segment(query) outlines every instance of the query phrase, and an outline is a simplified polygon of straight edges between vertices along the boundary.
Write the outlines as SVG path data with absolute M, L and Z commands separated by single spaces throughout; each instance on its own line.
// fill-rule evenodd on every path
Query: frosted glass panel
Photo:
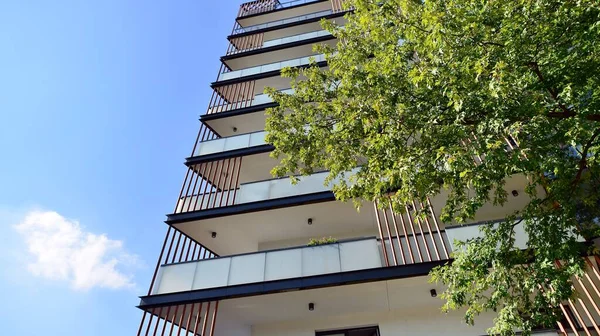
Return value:
M 299 189 L 295 188 L 299 185 L 293 185 L 289 179 L 285 178 L 286 179 L 282 179 L 274 180 L 270 181 L 269 192 L 268 196 L 270 199 L 281 198 L 291 196 L 295 193 L 298 195 L 303 193 Z
M 197 154 L 195 155 L 204 155 L 223 151 L 224 145 L 224 141 L 219 139 L 219 140 L 206 141 L 199 144 L 199 149 L 197 149 Z
M 215 259 L 209 259 L 197 263 L 197 267 L 193 284 L 193 289 L 197 289 L 217 287 L 226 286 L 228 281 L 228 277 L 231 258 L 219 258 Z
M 264 200 L 269 199 L 269 181 L 265 181 L 267 182 L 245 184 L 241 185 L 238 191 L 236 200 L 236 204 L 252 202 Z
M 249 146 L 251 147 L 256 146 L 263 145 L 265 144 L 265 140 L 266 132 L 258 132 L 250 134 Z
M 266 256 L 265 277 L 266 281 L 298 277 L 302 276 L 302 256 L 301 249 L 291 249 L 287 250 L 268 252 Z
M 295 278 L 324 274 L 382 267 L 378 242 L 374 237 L 368 239 L 315 246 L 311 247 L 303 246 L 288 249 L 258 252 L 242 255 L 166 265 L 161 267 L 153 294 L 158 294 L 236 285 Z
M 188 290 L 191 288 L 197 264 L 195 263 L 183 263 L 185 264 L 180 264 L 165 266 L 160 269 L 161 271 L 158 282 L 159 285 L 154 288 L 153 294 L 169 292 L 176 292 Z
M 249 137 L 251 136 L 247 135 L 242 135 L 240 136 L 236 136 L 225 138 L 224 139 L 225 145 L 223 150 L 226 151 L 248 147 Z
M 340 265 L 339 244 L 329 244 L 327 245 L 316 246 L 302 249 L 302 275 L 307 276 L 339 272 L 341 269 Z
M 196 149 L 195 156 L 206 155 L 220 152 L 240 149 L 255 146 L 263 145 L 266 133 L 263 130 L 262 132 L 258 132 L 222 138 L 208 141 L 200 142 Z
M 264 281 L 265 259 L 265 253 L 258 253 L 256 254 L 251 254 L 233 257 L 232 258 L 228 284 L 233 285 L 247 283 L 259 282 Z
M 340 244 L 340 249 L 341 271 L 349 271 L 373 268 L 382 267 L 380 254 L 377 242 L 374 240 L 359 240 Z
M 310 59 L 313 58 L 318 62 L 325 61 L 325 56 L 321 54 L 321 55 L 310 56 L 294 59 L 273 63 L 228 72 L 222 73 L 220 74 L 218 79 L 219 81 L 242 77 L 262 73 L 279 70 L 285 67 L 292 67 L 309 64 Z

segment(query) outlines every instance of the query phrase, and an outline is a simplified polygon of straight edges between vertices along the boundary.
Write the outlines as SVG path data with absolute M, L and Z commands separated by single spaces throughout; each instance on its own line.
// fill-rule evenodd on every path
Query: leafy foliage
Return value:
M 465 319 L 471 324 L 479 313 L 492 310 L 499 312 L 490 333 L 513 334 L 517 328 L 527 333 L 537 325 L 551 326 L 559 316 L 550 308 L 574 294 L 569 278 L 582 272 L 581 247 L 575 240 L 576 233 L 593 237 L 599 212 L 600 88 L 600 3 L 595 0 L 564 1 L 550 0 L 483 1 L 479 0 L 354 0 L 347 3 L 355 8 L 343 28 L 324 20 L 323 25 L 340 39 L 337 48 L 317 47 L 326 54 L 329 68 L 284 69 L 283 75 L 291 78 L 295 93 L 289 96 L 268 88 L 267 92 L 280 104 L 268 112 L 267 141 L 275 145 L 274 156 L 282 160 L 274 175 L 307 174 L 324 168 L 330 171 L 328 182 L 340 177 L 333 190 L 339 200 L 375 200 L 400 212 L 409 201 L 448 192 L 448 199 L 441 213 L 442 221 L 461 223 L 472 218 L 483 205 L 490 202 L 500 206 L 506 202 L 505 182 L 510 176 L 526 175 L 529 203 L 500 224 L 485 226 L 483 238 L 470 240 L 454 254 L 453 264 L 434 270 L 432 279 L 446 284 L 444 309 L 467 308 Z M 527 251 L 514 248 L 514 220 L 519 217 L 529 238 Z M 555 260 L 563 261 L 563 267 L 556 267 Z
M 336 239 L 332 237 L 324 237 L 320 238 L 311 238 L 308 243 L 307 246 L 316 246 L 330 244 L 337 243 L 337 239 Z

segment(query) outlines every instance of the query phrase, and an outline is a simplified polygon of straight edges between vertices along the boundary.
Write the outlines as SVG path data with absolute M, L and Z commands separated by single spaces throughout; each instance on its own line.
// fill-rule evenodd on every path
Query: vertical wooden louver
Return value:
M 558 326 L 563 335 L 568 335 L 573 334 L 578 335 L 582 334 L 589 335 L 600 335 L 600 308 L 598 304 L 600 301 L 600 274 L 598 270 L 599 260 L 597 256 L 584 258 L 587 268 L 582 277 L 577 276 L 572 280 L 573 286 L 578 294 L 575 298 L 570 299 L 559 306 L 564 316 L 563 320 Z M 557 267 L 562 267 L 561 261 L 556 261 Z M 548 289 L 553 290 L 552 286 Z
M 406 212 L 402 214 L 396 214 L 390 209 L 379 209 L 376 203 L 374 203 L 378 228 L 381 242 L 382 255 L 387 266 L 394 266 L 449 259 L 448 243 L 443 224 L 440 224 L 428 198 L 426 205 L 415 201 L 405 206 Z M 426 217 L 417 216 L 417 212 L 426 212 Z
M 203 335 L 213 335 L 218 302 L 214 302 L 212 310 L 209 302 L 203 310 L 202 304 L 193 304 L 170 307 L 160 307 L 144 312 L 138 331 L 138 336 L 143 335 L 198 335 L 201 330 Z M 169 227 L 166 233 L 162 248 L 157 263 L 148 292 L 148 296 L 152 293 L 155 282 L 160 266 L 176 263 L 198 260 L 215 258 L 217 255 L 189 237 L 181 232 Z M 198 329 L 197 325 L 204 326 L 204 324 L 210 325 L 210 328 Z
M 195 142 L 190 156 L 194 156 L 198 145 L 201 142 L 212 140 L 219 138 L 219 136 L 215 133 L 208 127 L 204 124 L 202 122 Z
M 238 17 L 241 17 L 261 13 L 273 10 L 277 8 L 280 4 L 278 0 L 257 0 L 255 1 L 248 2 L 241 5 L 238 13 Z
M 337 13 L 343 11 L 343 4 L 344 0 L 331 0 L 332 8 L 333 13 Z
M 206 114 L 211 114 L 218 113 L 251 106 L 254 98 L 255 85 L 255 81 L 247 81 L 244 82 L 232 84 L 215 88 L 211 97 Z
M 167 335 L 172 336 L 193 336 L 197 335 L 206 336 L 214 336 L 219 303 L 220 302 L 203 302 L 153 308 L 144 313 L 137 335 L 151 336 L 163 336 Z
M 242 161 L 242 157 L 235 157 L 226 159 L 201 163 L 188 168 L 175 208 L 174 213 L 182 213 L 209 209 L 236 204 L 235 203 L 236 194 L 239 187 L 239 178 Z
M 226 55 L 230 55 L 238 53 L 252 50 L 262 48 L 264 41 L 264 33 L 249 35 L 235 38 L 231 38 L 230 43 L 227 50 Z
M 183 262 L 215 258 L 218 256 L 202 245 L 186 235 L 177 230 L 176 230 L 169 226 L 163 244 L 151 282 L 148 291 L 148 296 L 152 293 L 158 271 L 161 266 L 179 262 Z

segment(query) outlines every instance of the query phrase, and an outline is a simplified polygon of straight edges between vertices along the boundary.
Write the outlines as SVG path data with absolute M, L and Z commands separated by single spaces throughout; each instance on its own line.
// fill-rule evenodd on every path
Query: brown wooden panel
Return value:
M 184 336 L 201 335 L 214 336 L 219 303 L 219 301 L 204 303 L 192 303 L 154 308 L 144 312 L 137 335 L 152 336 Z
M 236 194 L 239 188 L 239 177 L 242 161 L 242 157 L 237 157 L 220 160 L 201 163 L 188 168 L 181 191 L 175 206 L 174 213 L 182 213 L 209 209 L 232 205 L 234 204 Z
M 148 291 L 148 295 L 151 295 L 160 266 L 178 262 L 184 262 L 203 259 L 208 259 L 217 257 L 215 254 L 207 250 L 203 245 L 169 226 L 165 236 L 162 248 L 158 258 L 154 273 Z M 193 248 L 194 251 L 198 250 L 198 254 L 189 252 Z
M 236 54 L 236 53 L 248 51 L 261 48 L 263 47 L 264 37 L 264 33 L 255 34 L 231 39 L 227 52 L 227 55 Z
M 238 17 L 241 17 L 265 12 L 270 11 L 276 9 L 279 4 L 279 0 L 257 0 L 242 4 L 238 13 Z
M 251 106 L 254 95 L 255 81 L 247 81 L 238 83 L 221 86 L 214 89 L 213 96 L 210 101 L 206 114 L 211 114 L 224 112 L 246 107 Z
M 429 200 L 424 203 L 414 201 L 405 207 L 406 211 L 402 214 L 394 213 L 391 208 L 379 209 L 375 201 L 376 218 L 381 242 L 381 248 L 386 266 L 394 266 L 449 259 L 450 252 L 446 243 L 446 234 L 442 224 L 438 220 Z M 419 217 L 418 212 L 424 215 Z

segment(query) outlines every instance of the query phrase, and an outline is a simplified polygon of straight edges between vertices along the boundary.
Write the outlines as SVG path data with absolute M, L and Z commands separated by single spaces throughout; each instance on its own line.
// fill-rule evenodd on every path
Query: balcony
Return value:
M 416 262 L 398 266 L 386 267 L 380 239 L 369 237 L 316 246 L 297 246 L 281 249 L 265 250 L 213 259 L 166 265 L 161 267 L 156 286 L 151 295 L 142 297 L 140 307 L 169 321 L 195 321 L 194 316 L 199 316 L 199 320 L 209 320 L 214 301 L 219 301 L 219 312 L 216 325 L 217 335 L 312 335 L 316 332 L 377 325 L 382 335 L 414 334 L 419 335 L 484 335 L 486 329 L 492 325 L 495 314 L 489 311 L 478 317 L 476 326 L 468 326 L 462 322 L 462 311 L 440 314 L 439 309 L 442 302 L 429 294 L 432 289 L 440 293 L 445 289 L 437 284 L 429 284 L 425 275 L 432 267 L 445 263 L 446 258 L 429 262 Z M 575 326 L 581 331 L 594 332 L 600 318 L 594 309 L 596 299 L 592 291 L 597 285 L 597 262 L 590 257 L 588 274 L 575 283 L 576 288 L 582 295 L 574 304 L 564 303 L 561 308 L 577 309 L 584 317 L 569 316 L 560 328 L 570 335 L 574 333 L 569 327 Z M 466 239 L 478 224 L 465 227 L 459 227 L 436 233 L 445 239 L 450 230 L 460 230 Z M 557 330 L 535 330 L 536 335 L 557 335 Z M 517 241 L 526 242 L 522 228 L 517 228 Z M 587 319 L 583 311 L 591 312 Z M 172 307 L 167 312 L 162 307 Z M 311 302 L 313 309 L 306 309 Z
M 236 79 L 249 76 L 269 73 L 279 71 L 285 67 L 296 67 L 305 66 L 309 64 L 312 57 L 317 63 L 321 62 L 325 62 L 325 54 L 317 54 L 319 55 L 314 55 L 278 62 L 237 70 L 226 72 L 221 73 L 218 77 L 217 82 Z
M 454 239 L 468 240 L 480 236 L 479 228 L 481 224 L 448 227 L 444 230 L 427 232 L 428 239 L 414 235 L 404 235 L 398 239 L 398 237 L 385 237 L 384 242 L 390 251 L 389 241 L 393 240 L 397 250 L 403 250 L 407 255 L 419 245 L 422 250 L 427 246 L 431 249 L 436 248 L 432 240 L 437 241 L 438 247 L 442 241 L 450 246 L 447 254 L 443 253 L 423 259 L 413 259 L 397 265 L 392 261 L 391 256 L 382 245 L 382 240 L 374 237 L 354 239 L 316 246 L 299 246 L 270 250 L 266 250 L 243 254 L 160 266 L 161 268 L 152 295 L 244 285 L 256 283 L 322 276 L 328 274 L 370 270 L 391 266 L 430 265 L 448 260 L 452 251 L 456 249 Z M 516 225 L 516 247 L 526 248 L 527 236 L 521 223 Z
M 208 178 L 218 186 L 206 193 L 198 192 L 199 188 L 190 187 L 190 192 L 180 198 L 175 212 L 169 215 L 166 222 L 221 256 L 275 248 L 294 246 L 304 243 L 311 237 L 331 236 L 341 240 L 361 236 L 373 236 L 383 229 L 385 236 L 393 239 L 384 239 L 390 265 L 429 260 L 445 256 L 445 251 L 452 248 L 452 242 L 455 237 L 462 238 L 459 234 L 472 230 L 468 235 L 478 233 L 475 227 L 465 226 L 455 229 L 452 223 L 442 223 L 437 214 L 448 199 L 445 192 L 431 199 L 432 214 L 428 219 L 422 220 L 415 218 L 412 210 L 407 215 L 392 217 L 390 211 L 374 210 L 372 203 L 364 201 L 358 213 L 352 203 L 335 201 L 329 186 L 322 185 L 328 172 L 323 172 L 301 177 L 298 184 L 292 185 L 288 178 L 267 180 L 269 165 L 276 164 L 276 160 L 269 161 L 268 153 L 244 156 L 239 183 L 234 183 L 235 188 L 229 188 L 229 183 L 210 177 L 222 175 L 219 170 Z M 470 223 L 486 222 L 504 218 L 524 206 L 529 199 L 523 189 L 527 184 L 527 178 L 517 175 L 507 180 L 506 191 L 517 190 L 517 196 L 511 196 L 502 207 L 490 203 L 484 205 Z M 452 234 L 446 242 L 428 233 L 447 229 Z M 219 164 L 229 169 L 225 175 L 236 176 L 228 164 Z M 211 238 L 211 232 L 218 232 L 218 238 Z M 418 209 L 421 205 L 417 203 L 411 209 Z M 192 186 L 196 186 L 194 180 L 188 179 Z M 410 237 L 411 241 L 408 245 L 405 237 Z M 313 224 L 306 225 L 310 218 Z M 401 245 L 411 250 L 401 249 Z
M 238 17 L 259 14 L 264 12 L 276 10 L 298 6 L 320 1 L 323 0 L 292 0 L 284 2 L 281 2 L 277 0 L 256 0 L 258 1 L 253 1 L 242 4 Z
M 333 14 L 333 10 L 329 9 L 313 13 L 271 21 L 253 25 L 243 27 L 238 25 L 234 29 L 232 35 L 234 35 L 262 30 L 269 28 L 273 28 L 300 22 L 305 21 L 312 19 L 318 20 L 319 19 L 327 16 Z
M 250 99 L 242 101 L 238 101 L 233 103 L 227 103 L 215 106 L 210 107 L 207 112 L 207 114 L 211 114 L 218 113 L 240 109 L 272 103 L 273 101 L 271 97 L 266 94 L 262 93 L 254 96 Z M 286 89 L 285 90 L 281 90 L 278 92 L 289 94 L 291 94 L 295 91 L 292 89 Z
M 329 172 L 322 172 L 311 175 L 299 177 L 299 181 L 296 185 L 292 185 L 289 178 L 284 178 L 245 183 L 241 183 L 232 195 L 229 190 L 219 191 L 214 191 L 198 195 L 191 195 L 186 197 L 182 197 L 179 201 L 175 213 L 197 211 L 215 208 L 215 204 L 219 200 L 219 207 L 243 204 L 309 194 L 328 191 L 331 189 L 323 184 Z M 227 199 L 223 205 L 222 201 L 224 195 L 229 196 Z M 254 136 L 255 140 L 261 138 L 258 136 Z M 253 138 L 249 135 L 248 139 Z
M 221 61 L 231 70 L 236 70 L 303 57 L 310 56 L 315 54 L 313 47 L 316 44 L 324 44 L 335 48 L 336 38 L 326 30 L 316 29 L 311 31 L 290 35 L 280 35 L 272 39 L 268 39 L 263 35 L 274 35 L 272 34 L 257 34 L 230 40 L 230 44 L 225 56 L 221 57 Z
M 367 238 L 317 246 L 306 246 L 259 252 L 199 261 L 162 266 L 157 281 L 153 295 L 210 288 L 222 287 L 269 281 L 313 276 L 333 273 L 346 272 L 382 267 L 383 263 L 377 238 Z
M 315 31 L 281 38 L 265 41 L 262 46 L 262 48 L 266 48 L 284 44 L 286 44 L 312 39 L 325 36 L 329 36 L 332 34 L 326 30 L 318 30 L 320 31 Z
M 194 156 L 202 156 L 237 150 L 266 145 L 265 138 L 266 134 L 265 130 L 251 133 L 216 139 L 207 141 L 199 142 L 195 149 Z
M 253 26 L 275 21 L 306 15 L 334 9 L 330 0 L 312 0 L 288 1 L 282 2 L 271 0 L 259 0 L 252 3 L 242 4 L 238 17 L 235 21 L 242 27 Z

